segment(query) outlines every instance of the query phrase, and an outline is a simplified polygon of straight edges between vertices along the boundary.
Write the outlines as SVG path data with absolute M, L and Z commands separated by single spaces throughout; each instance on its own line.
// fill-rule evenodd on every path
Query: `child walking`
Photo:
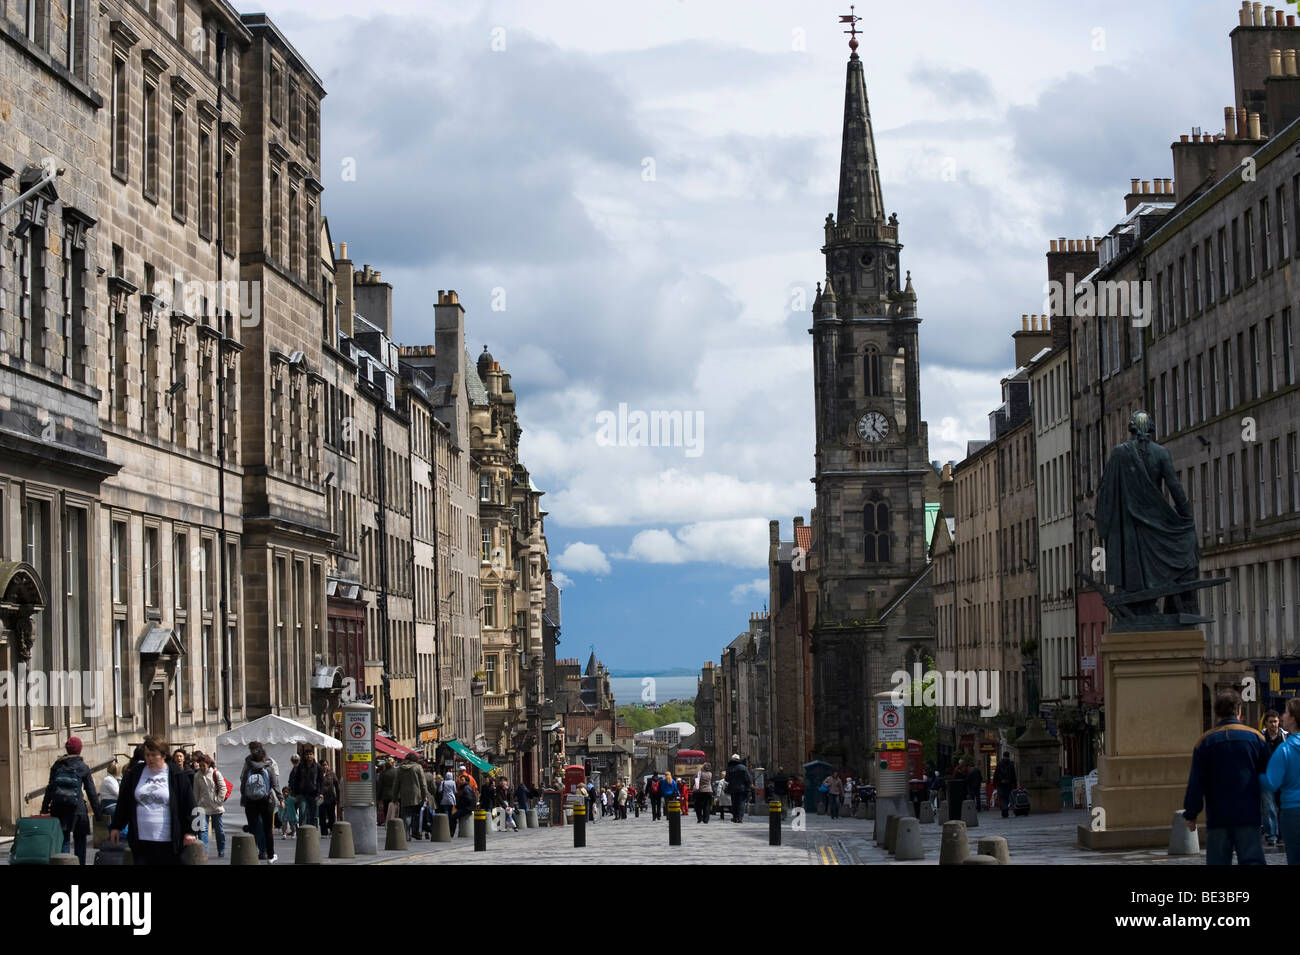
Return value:
M 298 824 L 296 802 L 292 796 L 288 787 L 284 787 L 283 792 L 284 802 L 280 812 L 282 827 L 282 836 L 286 839 L 295 834 Z

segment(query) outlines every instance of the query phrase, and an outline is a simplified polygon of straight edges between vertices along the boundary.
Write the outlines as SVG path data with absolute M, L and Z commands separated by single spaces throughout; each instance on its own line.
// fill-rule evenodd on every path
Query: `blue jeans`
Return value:
M 1280 813 L 1280 826 L 1281 836 L 1286 845 L 1287 865 L 1300 865 L 1300 808 L 1283 808 Z
M 1278 807 L 1275 793 L 1261 789 L 1261 805 L 1262 833 L 1265 838 L 1277 839 L 1279 833 L 1278 820 Z
M 317 796 L 300 796 L 295 797 L 298 825 L 318 826 L 318 811 Z
M 1235 847 L 1238 865 L 1265 865 L 1265 861 L 1261 835 L 1257 825 L 1230 827 L 1207 827 L 1207 865 L 1231 865 Z
M 219 856 L 224 856 L 226 845 L 226 838 L 223 821 L 223 814 L 219 813 L 205 814 L 206 825 L 201 834 L 201 838 L 205 847 L 209 847 L 209 828 L 215 832 L 217 849 Z

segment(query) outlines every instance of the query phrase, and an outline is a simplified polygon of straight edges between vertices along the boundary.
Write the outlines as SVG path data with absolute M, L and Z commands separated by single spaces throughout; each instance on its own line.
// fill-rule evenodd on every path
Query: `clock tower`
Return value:
M 863 68 L 854 27 L 847 71 L 837 212 L 826 217 L 824 228 L 826 278 L 813 303 L 816 510 L 813 523 L 813 563 L 818 585 L 817 617 L 812 636 L 814 756 L 859 773 L 874 763 L 875 694 L 892 689 L 891 674 L 934 654 L 934 614 L 927 539 L 926 504 L 938 501 L 938 477 L 928 459 L 927 428 L 920 415 L 917 296 L 902 260 L 897 216 L 885 214 Z

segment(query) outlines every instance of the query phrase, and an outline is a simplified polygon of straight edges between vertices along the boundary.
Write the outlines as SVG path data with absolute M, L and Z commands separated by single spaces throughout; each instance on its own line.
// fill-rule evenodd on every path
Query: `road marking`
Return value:
M 832 847 L 823 845 L 819 849 L 823 865 L 838 865 L 840 864 Z

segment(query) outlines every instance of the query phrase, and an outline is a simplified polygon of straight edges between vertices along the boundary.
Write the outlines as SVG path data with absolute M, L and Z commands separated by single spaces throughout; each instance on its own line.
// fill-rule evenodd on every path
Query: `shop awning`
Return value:
M 399 759 L 403 759 L 409 754 L 413 753 L 418 757 L 422 755 L 418 752 L 402 745 L 391 738 L 376 734 L 375 739 L 375 748 L 376 752 Z
M 456 740 L 449 740 L 446 744 L 462 758 L 473 765 L 481 771 L 486 772 L 492 772 L 496 768 L 488 761 L 480 757 L 462 743 Z

